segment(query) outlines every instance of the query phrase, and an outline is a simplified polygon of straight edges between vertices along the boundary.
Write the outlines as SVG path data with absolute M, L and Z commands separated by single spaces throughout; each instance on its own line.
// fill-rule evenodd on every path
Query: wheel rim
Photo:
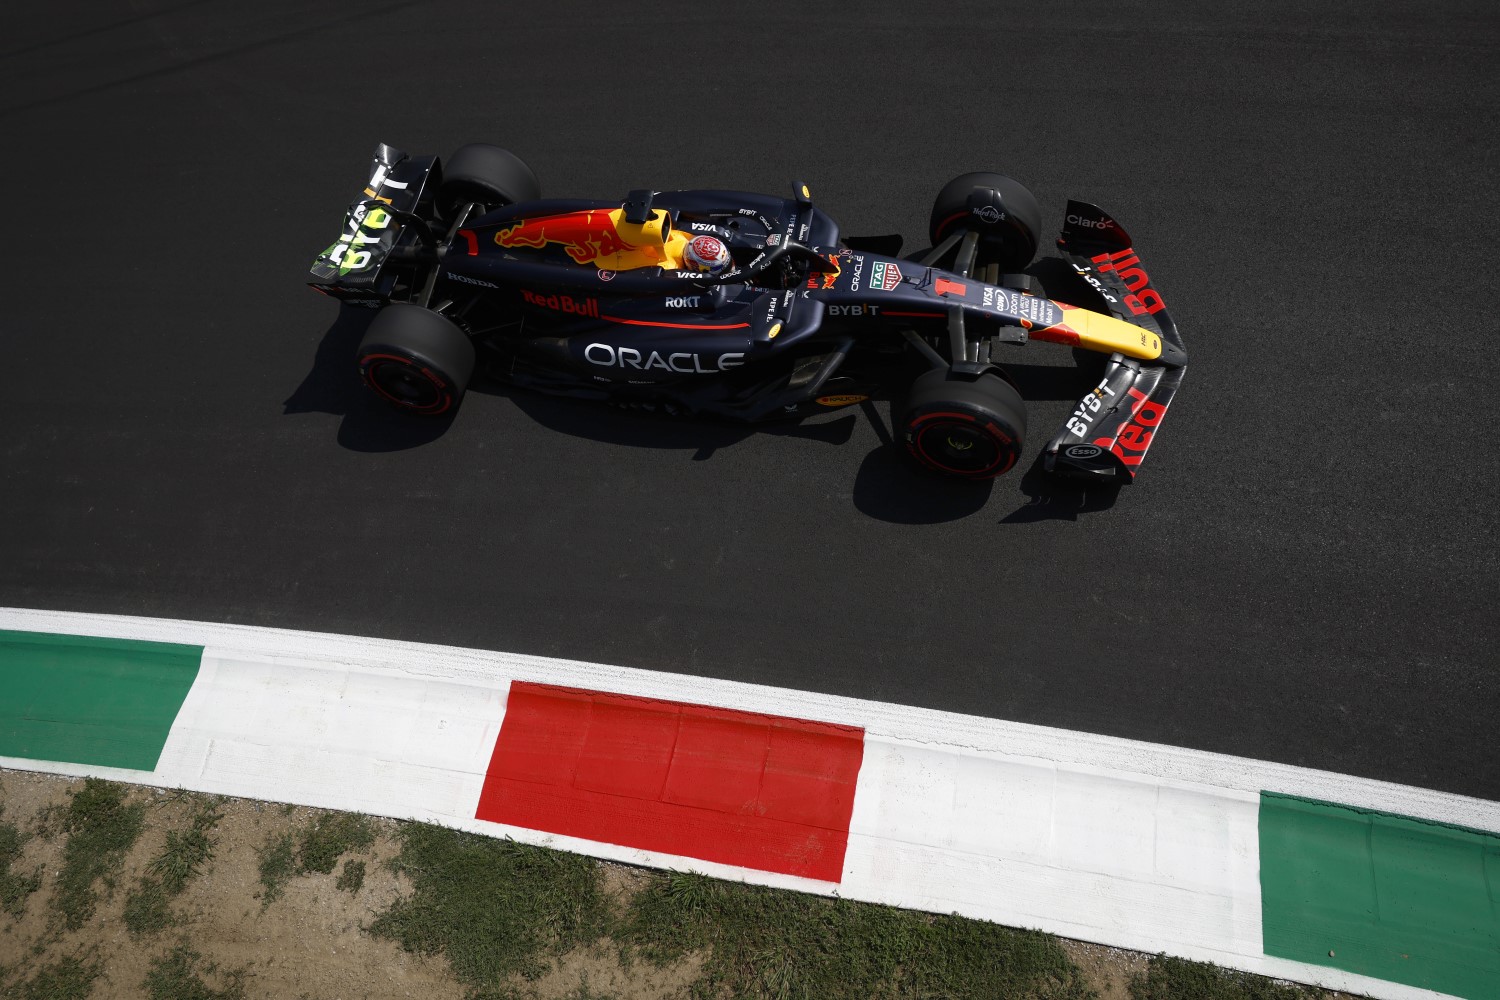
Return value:
M 937 413 L 919 417 L 913 422 L 909 440 L 912 452 L 922 462 L 937 471 L 969 478 L 987 478 L 1000 475 L 1009 470 L 1016 457 L 1012 442 L 992 424 L 981 423 L 969 415 L 956 413 Z
M 449 397 L 446 387 L 435 374 L 407 359 L 389 356 L 376 356 L 365 359 L 363 366 L 368 384 L 378 393 L 389 401 L 402 408 L 424 412 L 440 412 L 448 407 Z

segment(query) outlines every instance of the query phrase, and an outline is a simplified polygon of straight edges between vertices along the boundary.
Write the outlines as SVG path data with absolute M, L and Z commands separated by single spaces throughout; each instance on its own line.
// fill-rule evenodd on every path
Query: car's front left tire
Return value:
M 375 393 L 400 410 L 413 414 L 436 416 L 452 411 L 460 402 L 475 367 L 475 349 L 467 334 L 444 316 L 414 304 L 394 303 L 381 310 L 371 323 L 358 349 L 358 367 L 364 381 Z
M 973 172 L 955 178 L 943 187 L 936 198 L 930 216 L 929 235 L 934 246 L 955 232 L 969 230 L 980 235 L 980 263 L 997 263 L 1002 272 L 1018 273 L 1031 262 L 1037 250 L 1041 221 L 1040 207 L 1035 197 L 1026 187 L 1009 177 L 989 172 Z

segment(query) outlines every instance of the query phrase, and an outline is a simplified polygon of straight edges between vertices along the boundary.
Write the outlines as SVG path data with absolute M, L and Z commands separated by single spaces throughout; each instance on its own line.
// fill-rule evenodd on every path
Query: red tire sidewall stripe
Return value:
M 393 354 L 376 353 L 362 356 L 359 361 L 359 367 L 367 385 L 388 401 L 404 409 L 421 414 L 436 415 L 447 411 L 453 403 L 453 394 L 447 382 L 430 369 L 422 365 L 412 358 Z M 417 407 L 392 395 L 372 377 L 371 371 L 382 362 L 393 362 L 406 369 L 418 372 L 439 390 L 441 405 L 433 407 Z
M 908 446 L 913 455 L 920 461 L 940 471 L 969 478 L 993 478 L 1002 475 L 1013 467 L 1018 456 L 1013 439 L 1006 441 L 1002 440 L 1003 433 L 995 422 L 978 418 L 972 414 L 952 411 L 935 411 L 923 414 L 908 422 Z M 959 420 L 972 425 L 977 425 L 989 435 L 996 445 L 998 457 L 995 462 L 981 470 L 973 471 L 955 469 L 944 464 L 922 447 L 921 443 L 924 432 L 938 429 L 942 425 L 922 427 L 924 423 L 937 418 L 947 418 Z
M 933 235 L 934 243 L 941 242 L 945 230 L 953 223 L 969 214 L 968 207 L 942 220 L 935 228 Z

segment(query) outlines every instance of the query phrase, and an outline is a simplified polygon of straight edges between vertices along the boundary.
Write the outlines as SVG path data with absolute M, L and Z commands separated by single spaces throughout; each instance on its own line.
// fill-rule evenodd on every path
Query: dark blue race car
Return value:
M 347 211 L 341 237 L 316 257 L 311 286 L 352 306 L 378 309 L 358 350 L 358 368 L 373 391 L 413 415 L 448 413 L 479 373 L 542 391 L 660 410 L 752 421 L 796 418 L 877 397 L 897 399 L 898 426 L 911 455 L 935 472 L 974 480 L 1009 472 L 1023 452 L 1025 403 L 1004 363 L 1007 350 L 1040 339 L 1107 357 L 1102 376 L 1044 448 L 1044 469 L 1093 483 L 1129 483 L 1139 469 L 1183 376 L 1186 357 L 1181 338 L 1120 224 L 1094 205 L 1070 200 L 1058 244 L 1083 307 L 1047 298 L 1033 272 L 1041 214 L 1034 196 L 1015 180 L 993 173 L 967 173 L 942 187 L 931 210 L 931 249 L 913 259 L 900 257 L 900 237 L 847 238 L 798 183 L 791 198 L 727 191 L 632 191 L 622 200 L 542 200 L 535 174 L 513 154 L 489 144 L 465 145 L 446 161 L 381 145 L 362 195 Z

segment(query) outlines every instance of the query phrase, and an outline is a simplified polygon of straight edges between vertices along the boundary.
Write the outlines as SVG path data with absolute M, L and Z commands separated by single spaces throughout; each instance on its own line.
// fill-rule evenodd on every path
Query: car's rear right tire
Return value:
M 443 177 L 438 193 L 438 209 L 445 219 L 451 219 L 462 206 L 476 201 L 487 211 L 540 197 L 540 185 L 533 171 L 525 162 L 505 149 L 490 144 L 476 143 L 461 147 L 443 163 Z
M 400 410 L 413 414 L 435 416 L 450 412 L 459 404 L 475 367 L 475 350 L 467 334 L 444 316 L 414 304 L 394 303 L 381 310 L 371 323 L 358 349 L 358 365 L 363 380 L 375 393 Z
M 959 376 L 946 369 L 932 369 L 915 378 L 908 395 L 904 416 L 904 438 L 909 453 L 919 464 L 941 475 L 980 481 L 996 477 L 1012 469 L 1022 453 L 1026 425 L 1025 404 L 1017 390 L 998 376 L 987 373 L 974 378 Z

